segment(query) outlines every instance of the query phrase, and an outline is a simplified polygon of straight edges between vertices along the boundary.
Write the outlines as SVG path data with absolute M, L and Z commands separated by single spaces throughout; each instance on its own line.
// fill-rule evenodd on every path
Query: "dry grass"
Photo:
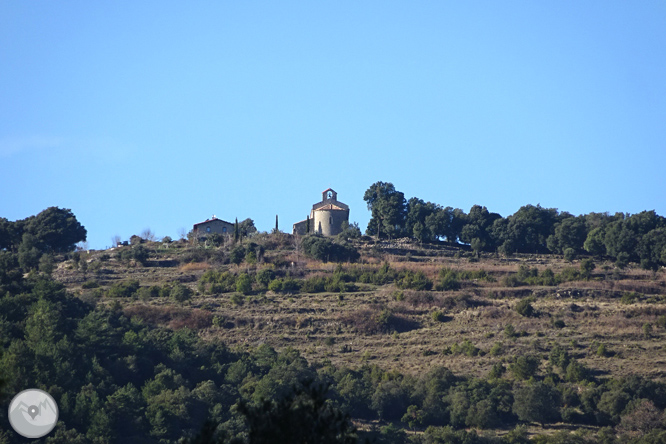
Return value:
M 509 259 L 489 255 L 476 262 L 454 257 L 455 251 L 447 247 L 422 249 L 415 245 L 399 245 L 387 251 L 384 247 L 363 245 L 360 264 L 342 267 L 360 267 L 367 271 L 377 270 L 387 259 L 395 270 L 421 271 L 434 281 L 443 266 L 461 271 L 485 270 L 494 280 L 463 281 L 460 291 L 429 291 L 399 290 L 393 285 L 378 286 L 358 283 L 359 291 L 350 293 L 286 294 L 258 293 L 243 298 L 242 305 L 233 304 L 230 293 L 217 296 L 195 294 L 188 307 L 174 307 L 171 300 L 156 299 L 143 304 L 127 301 L 126 314 L 139 317 L 150 323 L 175 328 L 189 327 L 198 330 L 202 337 L 222 340 L 229 346 L 254 347 L 265 342 L 279 349 L 289 346 L 297 349 L 311 362 L 330 360 L 333 364 L 355 367 L 368 363 L 417 375 L 439 364 L 459 373 L 484 377 L 495 363 L 528 353 L 546 358 L 554 345 L 563 347 L 600 375 L 616 376 L 640 374 L 656 378 L 666 378 L 666 351 L 662 345 L 666 332 L 656 326 L 657 318 L 666 314 L 666 275 L 663 271 L 655 274 L 636 269 L 614 270 L 607 264 L 599 263 L 590 281 L 568 282 L 557 287 L 503 287 L 501 277 L 517 272 L 521 263 L 542 270 L 548 267 L 556 273 L 573 265 L 555 256 L 518 255 Z M 119 280 L 138 279 L 145 286 L 183 280 L 195 291 L 198 278 L 211 266 L 205 263 L 188 264 L 181 267 L 156 267 L 128 268 L 112 260 L 102 264 L 106 272 L 97 276 L 90 273 L 85 280 L 95 278 L 105 287 Z M 311 260 L 293 250 L 267 251 L 266 262 L 278 272 L 302 278 L 331 275 L 339 265 Z M 444 354 L 445 349 L 468 339 L 485 354 L 472 356 Z M 57 278 L 74 291 L 84 280 L 78 271 L 59 268 Z M 521 317 L 513 308 L 525 296 L 534 296 L 537 317 Z M 267 265 L 227 266 L 232 271 L 252 271 Z M 503 330 L 510 324 L 523 336 L 508 338 Z M 621 297 L 629 291 L 639 294 L 631 304 L 624 304 Z M 503 353 L 494 357 L 488 352 L 496 342 L 502 343 Z M 596 352 L 601 343 L 612 353 L 607 357 L 598 356 Z M 642 327 L 647 323 L 653 324 L 652 334 L 646 338 Z M 445 316 L 437 321 L 432 311 L 440 311 Z M 556 319 L 564 322 L 564 328 L 554 326 Z M 214 315 L 222 321 L 212 325 Z
M 193 262 L 182 265 L 178 268 L 182 272 L 200 271 L 204 271 L 209 269 L 212 267 L 206 262 Z

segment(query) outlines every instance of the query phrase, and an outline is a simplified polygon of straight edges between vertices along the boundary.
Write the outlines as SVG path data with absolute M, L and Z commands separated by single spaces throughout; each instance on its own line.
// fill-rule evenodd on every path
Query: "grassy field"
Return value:
M 522 285 L 514 279 L 520 271 L 536 269 L 539 275 L 548 268 L 556 275 L 580 269 L 581 259 L 566 263 L 561 256 L 537 255 L 502 256 L 484 253 L 478 259 L 461 247 L 443 244 L 423 246 L 405 241 L 375 243 L 368 239 L 355 242 L 362 256 L 356 264 L 324 263 L 306 258 L 299 250 L 299 240 L 286 235 L 261 235 L 252 241 L 265 246 L 265 254 L 257 263 L 225 264 L 230 247 L 209 250 L 183 242 L 143 244 L 150 254 L 144 265 L 116 258 L 121 249 L 91 252 L 83 257 L 88 267 L 79 267 L 72 261 L 61 263 L 53 276 L 86 301 L 112 305 L 147 322 L 175 328 L 192 327 L 204 338 L 222 340 L 231 348 L 252 348 L 266 342 L 276 348 L 294 347 L 312 363 L 331 362 L 337 366 L 359 367 L 367 362 L 409 374 L 418 374 L 441 364 L 460 374 L 485 376 L 498 361 L 507 365 L 518 356 L 530 354 L 542 357 L 540 370 L 547 371 L 547 357 L 556 345 L 566 350 L 598 377 L 636 374 L 659 380 L 666 378 L 666 351 L 664 347 L 666 303 L 666 274 L 632 267 L 618 269 L 610 262 L 594 259 L 595 267 L 590 276 L 551 285 Z M 395 271 L 421 272 L 437 286 L 441 269 L 449 269 L 463 277 L 458 279 L 459 289 L 449 291 L 401 289 L 394 283 L 382 285 L 356 282 L 354 291 L 307 293 L 272 292 L 255 283 L 248 295 L 232 292 L 205 295 L 199 291 L 198 282 L 207 269 L 254 276 L 259 269 L 270 268 L 278 276 L 291 277 L 300 281 L 316 276 L 325 278 L 351 269 L 374 273 L 386 263 Z M 192 290 L 191 299 L 178 303 L 168 296 L 111 298 L 104 291 L 116 283 L 136 279 L 142 287 L 179 282 Z M 531 317 L 519 314 L 515 306 L 526 298 L 533 298 Z

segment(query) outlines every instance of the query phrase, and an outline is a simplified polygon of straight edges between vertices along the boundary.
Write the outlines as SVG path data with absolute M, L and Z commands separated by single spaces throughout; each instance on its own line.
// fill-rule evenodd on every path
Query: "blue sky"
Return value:
M 270 230 L 278 213 L 281 229 L 290 232 L 292 223 L 304 219 L 325 188 L 332 187 L 351 208 L 350 218 L 364 229 L 370 216 L 361 197 L 375 181 L 391 182 L 405 195 L 467 210 L 475 203 L 506 216 L 528 203 L 574 213 L 656 210 L 666 216 L 666 3 L 660 1 L 466 2 L 350 2 L 169 2 L 1 1 L 0 6 L 0 217 L 19 220 L 51 206 L 70 208 L 87 229 L 91 248 L 106 248 L 115 234 L 125 238 L 149 228 L 159 236 L 172 236 L 213 215 L 231 221 L 251 217 L 260 230 Z

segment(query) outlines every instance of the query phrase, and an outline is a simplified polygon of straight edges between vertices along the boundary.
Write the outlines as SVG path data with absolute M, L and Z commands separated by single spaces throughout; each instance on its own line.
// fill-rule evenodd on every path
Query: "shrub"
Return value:
M 439 281 L 436 287 L 437 291 L 452 291 L 459 290 L 461 286 L 458 275 L 455 271 L 448 268 L 443 268 L 439 273 Z
M 192 294 L 192 290 L 180 283 L 175 283 L 171 288 L 170 293 L 170 297 L 174 299 L 175 301 L 180 302 L 184 302 L 190 299 Z
M 332 261 L 335 262 L 354 262 L 361 256 L 353 246 L 343 243 L 337 243 L 325 238 L 318 236 L 304 236 L 301 246 L 305 255 L 324 262 Z
M 275 278 L 275 274 L 270 268 L 264 268 L 257 272 L 255 280 L 259 284 L 266 289 L 270 283 Z
M 522 316 L 527 317 L 531 317 L 535 315 L 535 311 L 531 303 L 535 301 L 535 298 L 531 297 L 523 299 L 517 303 L 515 307 L 515 311 Z
M 557 319 L 552 322 L 553 327 L 556 328 L 561 329 L 565 327 L 566 326 L 565 322 L 561 319 Z
M 144 246 L 140 245 L 135 245 L 130 248 L 126 248 L 119 251 L 117 255 L 118 260 L 124 263 L 128 263 L 132 261 L 136 261 L 135 262 L 145 266 L 149 255 L 148 250 Z
M 607 357 L 609 354 L 605 345 L 604 344 L 600 344 L 597 349 L 597 355 L 601 357 Z
M 432 283 L 425 275 L 422 271 L 414 272 L 410 270 L 406 270 L 401 273 L 400 279 L 397 283 L 397 286 L 402 289 L 429 290 L 432 288 Z
M 302 282 L 301 290 L 306 293 L 317 293 L 322 292 L 326 290 L 327 278 L 320 276 L 313 276 Z
M 230 292 L 236 290 L 236 276 L 235 276 L 227 271 L 223 272 L 214 270 L 208 270 L 199 278 L 198 288 L 201 293 L 208 294 L 216 294 Z
M 444 313 L 442 311 L 436 310 L 431 313 L 431 318 L 436 322 L 442 322 L 446 321 L 446 317 Z
M 566 369 L 565 380 L 569 382 L 577 382 L 584 381 L 588 379 L 589 371 L 585 366 L 574 359 L 572 359 Z
M 299 281 L 289 277 L 282 279 L 276 279 L 270 282 L 268 289 L 274 292 L 293 293 L 297 293 L 300 289 L 300 285 Z
M 596 267 L 594 263 L 591 259 L 587 258 L 587 259 L 582 260 L 580 266 L 580 270 L 581 276 L 585 279 L 589 279 L 591 275 L 592 272 Z
M 503 349 L 503 344 L 499 342 L 496 342 L 491 348 L 489 352 L 491 356 L 498 356 L 502 354 L 503 354 L 504 350 Z
M 523 283 L 518 277 L 516 274 L 511 274 L 502 278 L 501 282 L 503 286 L 510 287 L 515 287 L 523 285 Z
M 553 387 L 542 382 L 538 382 L 520 387 L 515 391 L 514 398 L 513 410 L 522 421 L 535 421 L 543 424 L 547 422 L 557 422 L 560 418 L 559 410 L 561 402 L 561 397 L 558 391 Z
M 504 329 L 504 335 L 508 338 L 516 338 L 518 335 L 516 331 L 514 326 L 511 324 L 507 324 Z
M 251 278 L 245 273 L 241 273 L 236 279 L 236 292 L 242 293 L 246 295 L 250 293 L 252 289 L 251 282 Z
M 280 279 L 275 279 L 269 283 L 268 288 L 269 290 L 274 292 L 278 292 L 282 291 L 282 280 Z
M 245 248 L 243 246 L 239 245 L 230 250 L 229 257 L 230 262 L 236 264 L 236 265 L 240 264 L 243 260 L 246 254 Z
M 567 351 L 557 345 L 552 348 L 550 353 L 549 360 L 552 365 L 559 367 L 564 371 L 570 363 L 571 359 Z
M 161 292 L 160 287 L 156 286 L 151 286 L 149 287 L 141 287 L 137 292 L 137 297 L 143 301 L 146 301 L 154 297 L 159 297 Z
M 452 354 L 464 354 L 471 357 L 479 354 L 480 350 L 473 344 L 469 340 L 465 339 L 462 343 L 458 344 L 453 344 L 450 349 Z
M 129 280 L 127 281 L 119 282 L 112 285 L 107 291 L 107 296 L 114 298 L 128 298 L 133 296 L 140 287 L 139 281 L 135 280 Z
M 87 289 L 91 289 L 100 287 L 98 282 L 94 280 L 89 280 L 91 281 L 87 281 L 82 284 L 82 288 Z
M 538 369 L 539 363 L 538 357 L 532 356 L 522 355 L 517 358 L 515 362 L 510 365 L 510 370 L 514 376 L 518 379 L 528 379 L 536 375 Z
M 627 292 L 625 293 L 624 293 L 621 299 L 621 303 L 627 305 L 635 303 L 638 298 L 639 300 L 639 296 L 638 293 L 634 292 Z
M 493 366 L 489 374 L 490 379 L 491 378 L 500 378 L 506 371 L 506 369 L 502 363 L 498 362 L 493 365 Z
M 650 338 L 652 335 L 652 325 L 649 323 L 645 323 L 642 327 L 643 334 L 645 337 L 646 338 Z
M 575 261 L 576 255 L 576 251 L 572 248 L 566 248 L 564 251 L 564 259 L 569 262 L 573 262 L 574 259 Z

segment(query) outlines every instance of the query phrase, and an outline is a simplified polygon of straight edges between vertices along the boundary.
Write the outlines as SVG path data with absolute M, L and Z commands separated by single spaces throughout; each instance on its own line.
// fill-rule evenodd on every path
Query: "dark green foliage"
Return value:
M 134 296 L 140 286 L 139 281 L 135 280 L 128 280 L 113 284 L 106 292 L 106 296 L 112 298 L 129 298 Z
M 180 302 L 184 302 L 190 299 L 193 293 L 191 289 L 179 283 L 175 283 L 170 290 L 170 297 L 174 299 L 175 301 Z
M 252 291 L 251 280 L 250 276 L 245 273 L 241 273 L 236 279 L 236 291 L 247 295 Z
M 118 252 L 116 256 L 120 261 L 125 263 L 129 263 L 133 261 L 142 265 L 146 265 L 149 255 L 147 248 L 142 245 L 134 245 L 129 248 L 123 248 Z
M 535 298 L 529 297 L 521 300 L 517 303 L 515 307 L 515 311 L 522 316 L 531 317 L 535 315 L 536 313 L 531 303 L 535 302 Z
M 589 370 L 585 366 L 574 359 L 572 359 L 566 367 L 565 380 L 569 382 L 581 382 L 587 380 L 589 377 Z
M 536 356 L 522 355 L 516 358 L 515 362 L 510 365 L 510 370 L 513 375 L 518 379 L 528 379 L 536 375 L 539 365 L 539 360 Z
M 459 344 L 454 344 L 450 347 L 449 352 L 455 355 L 458 354 L 463 354 L 471 357 L 479 354 L 480 350 L 473 344 L 469 340 L 465 339 Z
M 430 290 L 432 287 L 432 283 L 425 275 L 422 271 L 412 272 L 414 271 L 406 270 L 400 273 L 399 278 L 396 283 L 398 287 L 402 289 L 425 290 Z
M 555 225 L 553 234 L 547 238 L 547 244 L 548 248 L 551 252 L 558 253 L 564 253 L 566 259 L 567 254 L 574 255 L 582 250 L 587 236 L 587 228 L 584 216 L 572 217 L 567 214 L 560 222 Z M 570 254 L 566 252 L 570 250 Z
M 276 279 L 270 282 L 268 289 L 275 292 L 292 293 L 299 293 L 301 286 L 300 282 L 290 277 L 287 277 L 282 279 Z
M 591 259 L 584 259 L 581 261 L 580 268 L 580 273 L 582 278 L 586 279 L 586 280 L 590 278 L 592 272 L 595 268 L 596 267 L 594 263 Z
M 282 443 L 286 444 L 315 442 L 324 444 L 345 443 L 357 443 L 356 432 L 350 421 L 349 416 L 327 402 L 326 396 L 327 388 L 310 384 L 296 390 L 279 400 L 266 399 L 255 405 L 251 405 L 243 401 L 239 402 L 237 409 L 244 418 L 247 425 L 248 442 L 254 444 L 264 444 Z
M 337 243 L 323 237 L 311 235 L 313 236 L 305 236 L 302 241 L 302 247 L 304 254 L 315 259 L 325 262 L 333 261 L 334 262 L 355 262 L 360 256 L 357 250 L 351 245 Z
M 238 245 L 232 249 L 229 254 L 229 258 L 230 262 L 237 265 L 241 263 L 245 257 L 246 253 L 246 249 L 241 245 Z
M 26 233 L 30 233 L 34 238 L 39 249 L 44 252 L 65 252 L 74 251 L 76 243 L 86 240 L 87 231 L 78 221 L 70 209 L 63 209 L 56 207 L 50 207 L 35 216 L 32 216 L 23 221 L 22 231 Z
M 255 278 L 256 282 L 263 287 L 267 288 L 270 283 L 275 277 L 275 273 L 271 269 L 265 268 L 258 271 Z
M 458 277 L 458 273 L 453 270 L 446 268 L 439 271 L 439 280 L 436 287 L 437 291 L 449 291 L 456 290 L 460 289 L 461 285 Z
M 337 235 L 337 239 L 344 242 L 352 239 L 356 239 L 360 238 L 362 234 L 360 229 L 358 223 L 355 222 L 351 224 L 345 221 L 342 224 L 342 231 Z M 309 230 L 305 232 L 309 232 Z M 308 222 L 309 224 L 309 217 Z
M 406 227 L 407 208 L 405 198 L 403 193 L 396 190 L 392 183 L 376 182 L 370 186 L 364 195 L 364 199 L 372 215 L 366 230 L 366 234 L 392 238 L 398 237 L 402 235 Z
M 205 294 L 216 294 L 230 292 L 236 290 L 236 276 L 227 271 L 223 272 L 214 270 L 207 270 L 198 281 L 198 291 Z
M 475 430 L 468 431 L 462 430 L 454 430 L 451 426 L 441 427 L 435 427 L 431 426 L 426 429 L 422 442 L 425 444 L 498 444 L 501 442 L 494 438 L 490 438 L 479 436 Z
M 93 280 L 89 281 L 87 281 L 82 284 L 82 288 L 87 289 L 99 288 L 99 284 L 97 281 Z
M 561 402 L 561 397 L 559 392 L 553 387 L 542 382 L 534 382 L 523 385 L 517 388 L 514 393 L 515 400 L 513 406 L 513 411 L 521 421 L 538 422 L 542 424 L 559 421 L 560 417 L 559 410 Z
M 34 236 L 28 232 L 23 235 L 22 241 L 18 248 L 18 260 L 21 267 L 24 271 L 29 271 L 38 268 L 40 258 L 43 253 L 37 246 L 37 242 Z

